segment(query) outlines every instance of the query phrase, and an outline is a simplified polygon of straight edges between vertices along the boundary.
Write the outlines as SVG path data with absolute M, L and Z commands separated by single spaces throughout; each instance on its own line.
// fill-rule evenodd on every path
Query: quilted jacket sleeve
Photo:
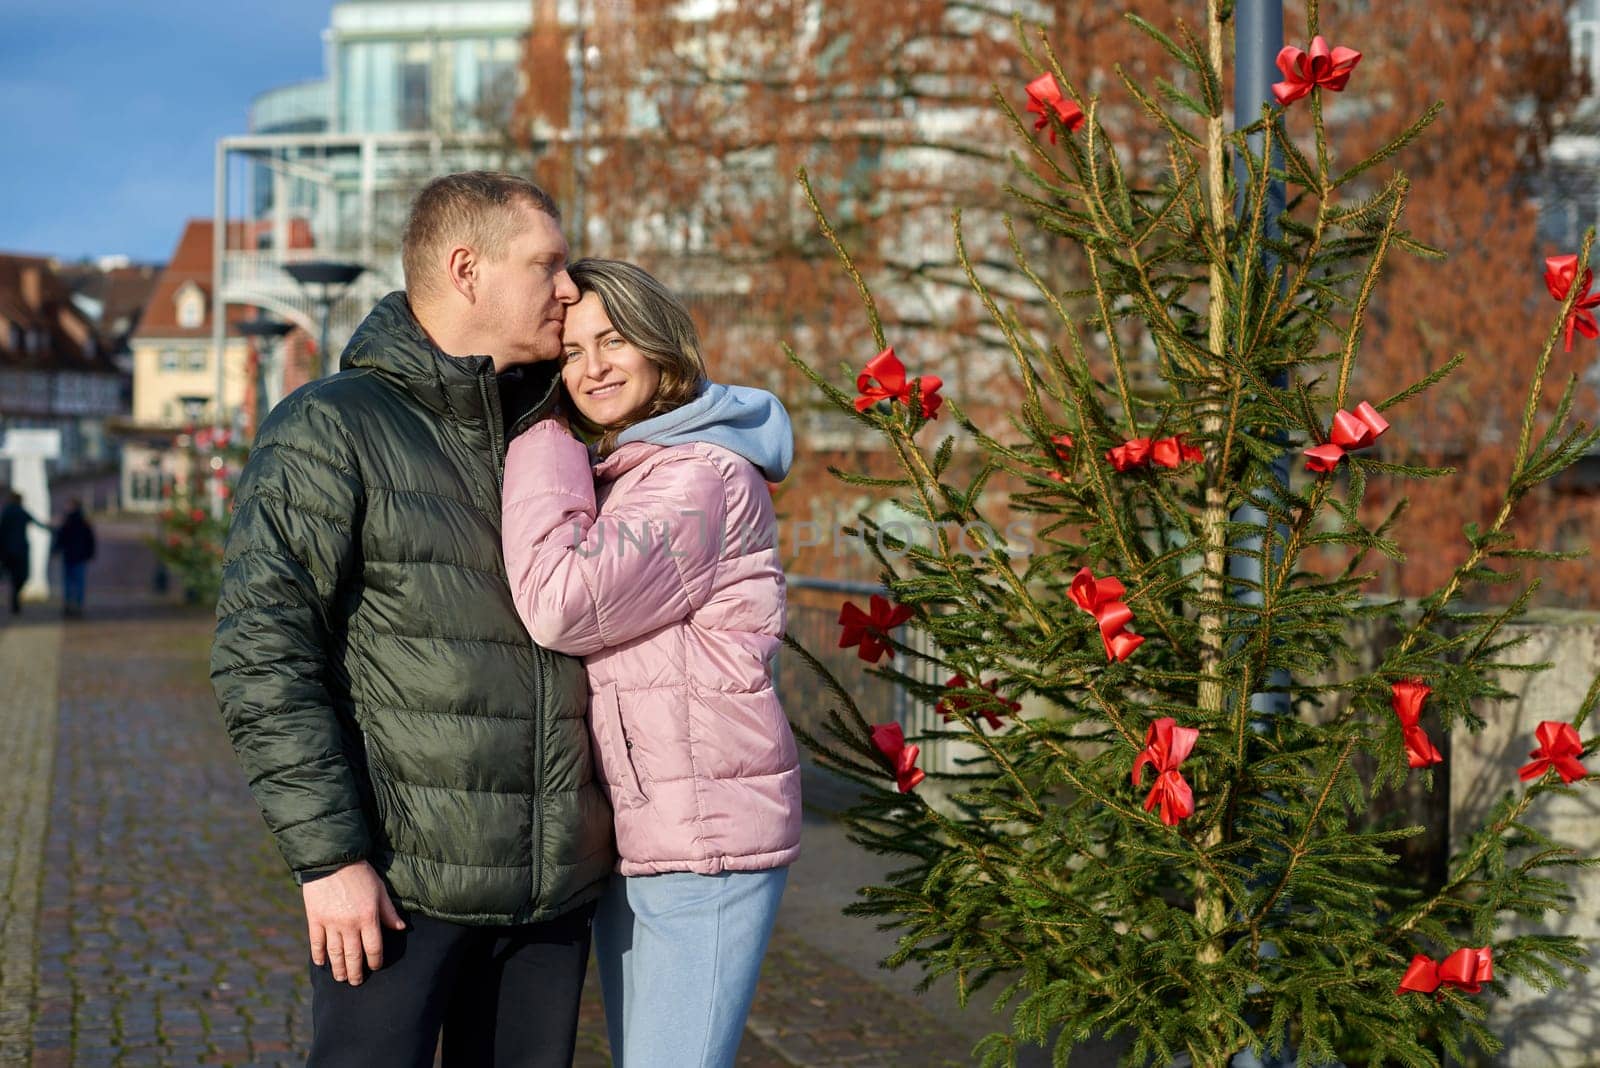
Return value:
M 338 589 L 356 565 L 356 529 L 365 501 L 352 450 L 336 417 L 309 391 L 282 403 L 262 428 L 241 478 L 225 552 L 210 673 L 225 725 L 256 800 L 287 864 L 298 873 L 366 858 L 372 846 L 356 778 L 348 760 L 327 684 L 334 641 L 328 618 Z
M 580 656 L 618 645 L 688 617 L 710 599 L 722 546 L 727 504 L 722 476 L 708 459 L 687 450 L 671 450 L 622 496 L 612 495 L 604 515 L 598 515 L 587 449 L 556 423 L 545 421 L 513 441 L 508 457 L 503 522 L 505 557 L 517 609 L 535 641 L 549 649 Z

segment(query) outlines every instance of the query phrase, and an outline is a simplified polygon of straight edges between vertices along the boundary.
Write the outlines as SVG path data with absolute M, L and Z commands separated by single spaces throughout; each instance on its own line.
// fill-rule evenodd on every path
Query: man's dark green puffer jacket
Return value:
M 554 917 L 596 897 L 613 863 L 610 809 L 593 779 L 582 662 L 535 647 L 519 620 L 507 584 L 500 538 L 501 481 L 508 422 L 517 430 L 555 394 L 555 364 L 538 364 L 498 383 L 489 357 L 447 357 L 426 338 L 400 292 L 379 303 L 349 343 L 340 374 L 308 385 L 281 402 L 261 428 L 238 488 L 226 552 L 211 670 L 226 726 L 265 818 L 289 867 L 302 874 L 365 858 L 384 876 L 402 905 L 438 918 L 469 924 L 520 924 Z

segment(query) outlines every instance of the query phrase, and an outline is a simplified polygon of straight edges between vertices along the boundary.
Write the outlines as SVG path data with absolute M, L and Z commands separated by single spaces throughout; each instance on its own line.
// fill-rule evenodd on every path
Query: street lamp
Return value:
M 344 296 L 346 290 L 367 270 L 362 264 L 334 261 L 305 261 L 286 264 L 284 269 L 317 305 L 320 319 L 320 342 L 324 376 L 337 372 L 337 361 L 329 350 L 329 328 L 332 307 Z M 318 286 L 318 291 L 312 294 L 310 286 Z
M 278 346 L 282 338 L 293 329 L 291 324 L 259 314 L 257 318 L 238 322 L 234 325 L 240 333 L 256 341 L 258 348 L 258 356 L 255 374 L 255 400 L 253 417 L 252 434 L 258 433 L 270 406 L 267 402 L 266 391 L 267 380 L 266 365 L 270 357 L 276 371 L 281 357 Z

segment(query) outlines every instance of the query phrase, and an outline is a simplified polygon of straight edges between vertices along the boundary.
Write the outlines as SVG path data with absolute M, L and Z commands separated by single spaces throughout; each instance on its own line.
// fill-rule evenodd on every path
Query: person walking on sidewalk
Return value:
M 801 836 L 800 776 L 794 739 L 774 687 L 772 669 L 785 629 L 785 581 L 777 552 L 775 511 L 767 484 L 785 478 L 794 450 L 789 419 L 778 399 L 760 390 L 708 383 L 693 322 L 683 305 L 654 278 L 626 262 L 581 260 L 570 269 L 582 299 L 567 312 L 562 376 L 574 423 L 597 440 L 598 466 L 560 418 L 545 418 L 511 443 L 504 494 L 505 552 L 517 606 L 536 642 L 586 659 L 590 685 L 589 724 L 614 811 L 619 863 L 596 918 L 596 948 L 614 1064 L 622 1068 L 728 1068 L 733 1065 L 783 888 Z
M 21 495 L 14 491 L 5 491 L 5 504 L 0 507 L 0 569 L 4 569 L 9 585 L 10 613 L 15 616 L 21 612 L 21 592 L 30 575 L 31 555 L 28 539 L 28 526 L 33 525 L 46 530 L 52 529 L 49 525 L 35 518 L 25 510 Z
M 595 779 L 583 717 L 587 694 L 582 663 L 532 642 L 512 603 L 500 543 L 500 489 L 507 433 L 529 423 L 556 399 L 565 307 L 576 299 L 555 204 L 544 190 L 520 177 L 474 171 L 434 179 L 416 197 L 402 241 L 406 289 L 383 298 L 344 349 L 341 372 L 298 389 L 264 420 L 240 480 L 225 556 L 211 671 L 226 727 L 278 849 L 302 885 L 310 945 L 313 1030 L 309 1066 L 431 1066 L 441 1033 L 445 1068 L 553 1068 L 571 1063 L 594 906 L 614 863 L 609 807 Z
M 83 513 L 81 500 L 73 499 L 60 526 L 55 530 L 52 551 L 61 555 L 62 563 L 63 614 L 70 618 L 82 617 L 84 610 L 87 566 L 96 553 L 95 532 Z

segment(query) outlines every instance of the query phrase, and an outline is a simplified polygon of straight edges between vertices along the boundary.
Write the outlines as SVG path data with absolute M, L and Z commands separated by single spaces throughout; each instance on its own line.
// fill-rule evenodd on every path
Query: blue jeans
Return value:
M 87 561 L 73 564 L 62 563 L 62 583 L 64 608 L 74 610 L 81 610 L 84 604 L 85 594 Z
M 726 872 L 712 876 L 684 873 L 631 877 L 613 876 L 596 914 L 594 938 L 614 1068 L 733 1068 L 787 874 L 787 868 L 754 872 Z

